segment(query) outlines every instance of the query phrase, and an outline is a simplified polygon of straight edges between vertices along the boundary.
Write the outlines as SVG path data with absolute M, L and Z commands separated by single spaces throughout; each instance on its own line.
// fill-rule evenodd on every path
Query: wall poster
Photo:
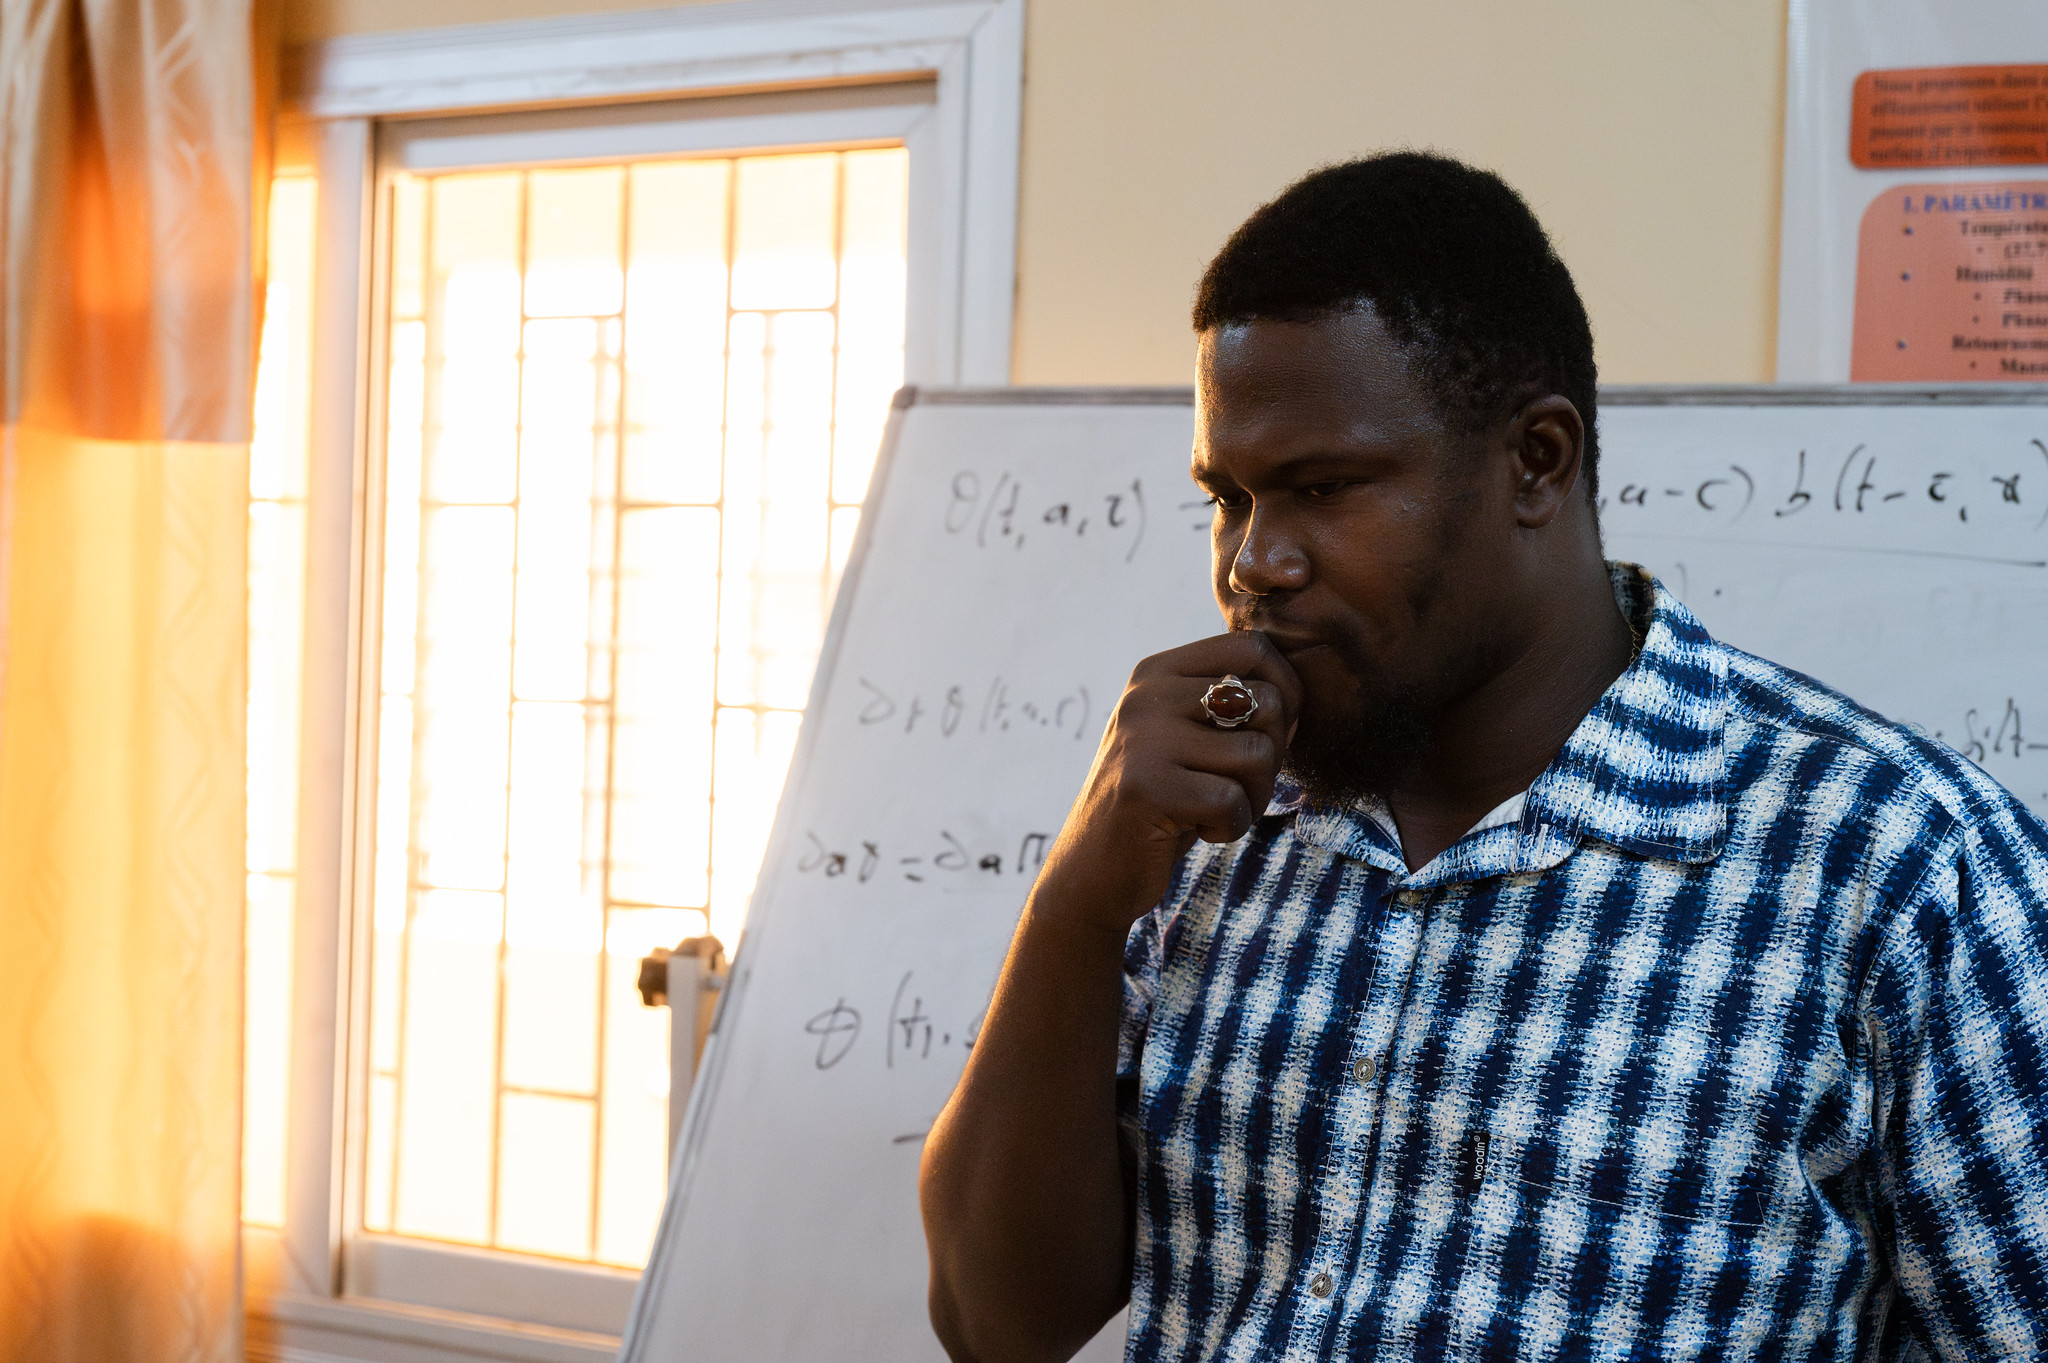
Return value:
M 1790 0 L 1777 379 L 1782 382 L 1890 381 L 1947 383 L 2048 381 L 2048 4 L 2041 0 Z

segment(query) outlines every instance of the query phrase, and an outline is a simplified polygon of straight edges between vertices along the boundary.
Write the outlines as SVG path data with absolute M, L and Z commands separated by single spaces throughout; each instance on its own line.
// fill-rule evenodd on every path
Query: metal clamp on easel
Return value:
M 671 1080 L 668 1107 L 669 1157 L 673 1159 L 691 1089 L 729 965 L 720 939 L 708 935 L 684 939 L 675 949 L 657 948 L 641 961 L 637 986 L 647 1007 L 669 1006 L 671 1015 L 670 1052 Z

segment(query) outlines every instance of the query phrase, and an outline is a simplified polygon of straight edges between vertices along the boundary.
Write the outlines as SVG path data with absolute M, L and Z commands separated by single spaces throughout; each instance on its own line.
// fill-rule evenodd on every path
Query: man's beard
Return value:
M 1376 685 L 1361 678 L 1352 704 L 1340 710 L 1311 706 L 1305 708 L 1282 764 L 1282 772 L 1300 786 L 1310 804 L 1327 807 L 1345 807 L 1366 796 L 1385 796 L 1401 786 L 1413 772 L 1432 731 L 1441 706 L 1421 688 L 1375 679 Z
M 1474 692 L 1504 664 L 1500 642 L 1476 634 L 1452 650 L 1449 662 L 1424 681 L 1396 678 L 1371 662 L 1358 649 L 1338 643 L 1332 647 L 1353 684 L 1347 705 L 1305 705 L 1281 769 L 1299 786 L 1310 804 L 1340 808 L 1368 796 L 1385 797 L 1402 788 L 1415 774 L 1447 710 Z

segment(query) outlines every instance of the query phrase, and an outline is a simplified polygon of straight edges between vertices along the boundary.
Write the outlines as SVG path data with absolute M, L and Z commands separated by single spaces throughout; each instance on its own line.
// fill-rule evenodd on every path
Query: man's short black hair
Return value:
M 1407 352 L 1412 371 L 1447 426 L 1463 434 L 1481 433 L 1510 418 L 1531 399 L 1556 392 L 1575 404 L 1586 426 L 1583 472 L 1589 496 L 1597 493 L 1596 376 L 1590 322 L 1570 274 L 1526 202 L 1498 176 L 1441 155 L 1402 151 L 1320 168 L 1296 182 L 1241 225 L 1207 267 L 1192 308 L 1195 331 L 1252 320 L 1313 321 L 1365 304 Z

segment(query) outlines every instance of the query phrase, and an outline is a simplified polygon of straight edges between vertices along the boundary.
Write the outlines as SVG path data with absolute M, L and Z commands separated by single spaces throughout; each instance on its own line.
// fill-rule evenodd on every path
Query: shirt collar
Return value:
M 1725 725 L 1728 659 L 1699 621 L 1643 568 L 1615 562 L 1609 567 L 1618 602 L 1643 641 L 1636 658 L 1601 698 L 1532 788 L 1525 818 L 1653 857 L 1695 864 L 1713 860 L 1727 837 Z
M 1338 808 L 1308 806 L 1292 783 L 1283 780 L 1268 813 L 1296 815 L 1295 835 L 1317 846 L 1373 864 L 1411 889 L 1543 870 L 1561 863 L 1585 837 L 1659 859 L 1698 863 L 1713 860 L 1727 837 L 1724 728 L 1727 656 L 1690 612 L 1642 567 L 1618 562 L 1608 565 L 1617 603 L 1642 641 L 1635 658 L 1577 727 L 1555 759 L 1530 788 L 1517 821 L 1500 825 L 1486 819 L 1418 872 L 1408 873 L 1396 838 L 1362 805 Z

